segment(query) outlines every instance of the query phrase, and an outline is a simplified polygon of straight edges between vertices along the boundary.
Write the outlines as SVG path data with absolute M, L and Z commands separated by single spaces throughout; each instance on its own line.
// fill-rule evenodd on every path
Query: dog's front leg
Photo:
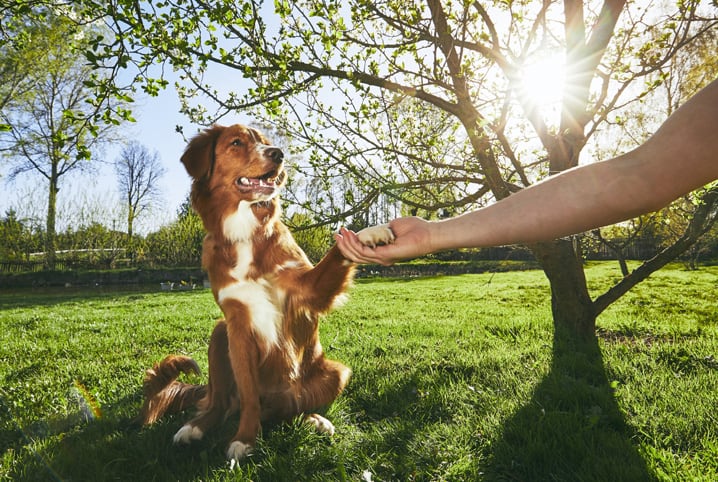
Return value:
M 305 293 L 305 300 L 321 312 L 326 311 L 332 307 L 338 297 L 347 290 L 348 286 L 352 279 L 355 266 L 352 262 L 344 257 L 338 247 L 334 245 L 314 268 L 305 274 L 301 284 L 313 291 Z M 367 227 L 356 234 L 362 243 L 372 246 L 393 243 L 395 238 L 394 234 L 387 224 Z
M 343 257 L 337 246 L 335 244 L 315 267 L 303 275 L 300 285 L 304 291 L 303 296 L 304 301 L 320 312 L 326 312 L 333 306 L 338 297 L 344 293 L 352 280 L 355 264 Z
M 235 300 L 226 300 L 222 307 L 227 317 L 227 330 L 229 346 L 229 357 L 239 397 L 240 407 L 240 416 L 239 427 L 228 448 L 227 457 L 231 460 L 241 460 L 249 454 L 255 445 L 260 428 L 260 404 L 258 378 L 259 349 L 254 336 L 250 312 L 243 303 Z

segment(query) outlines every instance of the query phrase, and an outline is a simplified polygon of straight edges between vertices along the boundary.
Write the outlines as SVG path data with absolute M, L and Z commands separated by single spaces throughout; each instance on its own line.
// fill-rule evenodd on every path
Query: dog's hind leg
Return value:
M 208 430 L 222 422 L 232 408 L 232 395 L 235 389 L 234 380 L 229 359 L 227 329 L 226 321 L 219 321 L 214 329 L 210 341 L 208 357 L 209 363 L 209 381 L 206 397 L 197 404 L 201 411 L 197 416 L 182 427 L 174 436 L 174 443 L 188 443 L 192 441 L 201 439 Z
M 312 412 L 333 402 L 344 389 L 351 375 L 351 369 L 336 361 L 321 358 L 309 372 L 303 381 L 300 411 L 305 414 L 304 420 L 315 427 L 319 432 L 333 435 L 335 429 L 332 423 L 324 417 Z

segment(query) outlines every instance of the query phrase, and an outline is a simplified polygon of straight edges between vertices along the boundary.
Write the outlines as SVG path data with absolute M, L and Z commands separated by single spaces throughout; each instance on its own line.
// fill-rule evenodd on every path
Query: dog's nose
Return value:
M 281 149 L 274 147 L 270 147 L 265 151 L 265 155 L 276 164 L 279 164 L 283 162 L 284 155 Z

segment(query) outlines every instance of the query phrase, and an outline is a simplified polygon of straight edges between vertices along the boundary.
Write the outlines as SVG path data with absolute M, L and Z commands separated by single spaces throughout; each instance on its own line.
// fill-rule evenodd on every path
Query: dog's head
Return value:
M 257 130 L 246 126 L 236 124 L 228 127 L 215 125 L 199 134 L 190 141 L 181 159 L 188 173 L 193 179 L 195 186 L 206 192 L 222 191 L 222 195 L 236 198 L 235 207 L 241 200 L 251 203 L 267 201 L 275 197 L 287 179 L 283 164 L 284 154 L 279 148 L 271 146 L 269 141 Z

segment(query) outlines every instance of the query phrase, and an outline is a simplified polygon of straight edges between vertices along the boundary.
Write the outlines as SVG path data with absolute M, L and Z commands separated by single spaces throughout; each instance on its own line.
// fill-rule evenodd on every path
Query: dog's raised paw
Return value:
M 188 444 L 195 440 L 200 440 L 204 435 L 201 429 L 197 427 L 190 424 L 186 424 L 178 430 L 178 432 L 174 435 L 173 440 L 173 444 Z
M 390 244 L 395 240 L 395 236 L 388 223 L 369 227 L 362 230 L 357 233 L 357 236 L 360 242 L 365 245 L 373 248 L 379 245 Z
M 335 428 L 333 424 L 327 419 L 317 414 L 310 414 L 305 417 L 305 421 L 315 427 L 316 430 L 320 433 L 329 434 L 327 435 L 333 436 L 335 432 Z

